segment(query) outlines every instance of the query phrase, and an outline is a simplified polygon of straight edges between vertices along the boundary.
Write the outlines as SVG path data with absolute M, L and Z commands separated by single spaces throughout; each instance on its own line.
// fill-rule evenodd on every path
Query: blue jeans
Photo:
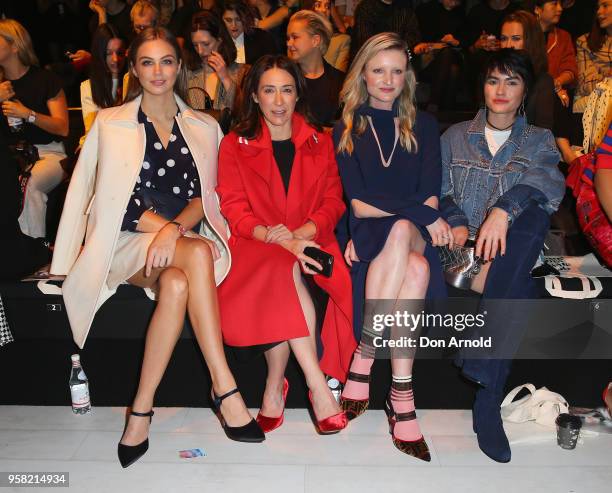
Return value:
M 511 307 L 488 302 L 488 300 L 503 299 L 530 299 L 538 297 L 536 285 L 530 273 L 543 246 L 550 224 L 549 215 L 535 204 L 528 207 L 514 222 L 507 234 L 506 254 L 502 257 L 498 255 L 492 263 L 488 273 L 481 302 L 480 312 L 487 311 L 487 323 L 495 324 L 495 337 L 497 347 L 505 354 L 518 347 L 526 329 L 529 314 L 524 311 L 518 312 L 509 308 Z M 459 362 L 464 376 L 485 386 L 491 385 L 500 374 L 507 376 L 511 361 L 506 359 L 464 359 Z M 499 371 L 502 365 L 507 371 Z

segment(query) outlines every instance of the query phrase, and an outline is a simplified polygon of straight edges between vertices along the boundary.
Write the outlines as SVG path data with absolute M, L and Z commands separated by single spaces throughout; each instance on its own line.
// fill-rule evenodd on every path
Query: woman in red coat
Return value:
M 222 142 L 219 155 L 218 188 L 222 213 L 228 220 L 232 236 L 229 241 L 233 261 L 232 270 L 218 291 L 225 344 L 241 347 L 263 346 L 268 368 L 268 377 L 258 421 L 263 430 L 269 432 L 282 424 L 284 405 L 288 388 L 284 373 L 291 348 L 304 373 L 317 423 L 317 432 L 338 432 L 348 422 L 327 385 L 324 373 L 345 381 L 355 343 L 352 326 L 351 281 L 333 232 L 345 207 L 331 138 L 312 125 L 305 103 L 305 83 L 298 66 L 282 55 L 269 55 L 259 59 L 247 75 L 239 113 L 240 121 Z M 315 338 L 316 315 L 305 275 L 313 275 L 310 288 L 320 287 L 330 296 L 321 329 L 322 359 L 318 361 Z M 331 277 L 320 276 L 309 265 L 320 268 L 318 263 L 303 253 L 309 245 L 333 255 L 334 261 Z

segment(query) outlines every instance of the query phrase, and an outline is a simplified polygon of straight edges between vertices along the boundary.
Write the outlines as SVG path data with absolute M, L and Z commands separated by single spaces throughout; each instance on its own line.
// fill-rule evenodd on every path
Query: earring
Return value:
M 518 111 L 518 114 L 523 117 L 527 117 L 526 116 L 525 106 L 526 96 L 524 96 Z

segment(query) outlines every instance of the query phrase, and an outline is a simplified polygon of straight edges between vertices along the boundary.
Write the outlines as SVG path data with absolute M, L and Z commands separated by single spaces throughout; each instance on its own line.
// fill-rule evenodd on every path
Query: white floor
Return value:
M 565 451 L 557 446 L 554 432 L 535 424 L 510 425 L 505 427 L 512 444 L 512 461 L 508 464 L 496 464 L 481 453 L 471 429 L 471 412 L 420 410 L 419 421 L 432 454 L 431 464 L 407 457 L 392 446 L 383 411 L 370 411 L 353 422 L 339 435 L 317 436 L 306 410 L 287 410 L 285 424 L 269 435 L 263 444 L 243 444 L 227 440 L 210 409 L 184 408 L 157 408 L 152 427 L 149 452 L 137 463 L 123 471 L 116 458 L 116 446 L 123 428 L 123 408 L 95 408 L 90 415 L 77 416 L 67 407 L 0 406 L 0 471 L 65 471 L 70 473 L 70 491 L 91 493 L 160 492 L 264 493 L 325 492 L 410 492 L 495 493 L 576 492 L 595 493 L 612 491 L 612 435 L 584 436 L 574 451 Z M 207 456 L 194 459 L 180 459 L 177 451 L 200 447 Z M 30 488 L 14 488 L 19 493 Z

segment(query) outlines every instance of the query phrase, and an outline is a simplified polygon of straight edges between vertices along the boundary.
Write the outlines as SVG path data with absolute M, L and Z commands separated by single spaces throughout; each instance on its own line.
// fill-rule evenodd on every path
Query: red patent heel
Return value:
M 259 412 L 256 418 L 257 422 L 264 433 L 268 433 L 274 430 L 282 425 L 284 421 L 284 408 L 286 404 L 286 400 L 289 388 L 288 380 L 284 378 L 282 394 L 283 406 L 283 410 L 279 417 L 269 417 L 264 415 Z
M 348 419 L 345 411 L 342 411 L 336 414 L 320 420 L 316 416 L 312 402 L 312 392 L 309 390 L 308 396 L 311 406 L 310 405 L 311 416 L 315 425 L 316 430 L 318 434 L 325 435 L 334 434 L 345 428 L 348 424 Z

